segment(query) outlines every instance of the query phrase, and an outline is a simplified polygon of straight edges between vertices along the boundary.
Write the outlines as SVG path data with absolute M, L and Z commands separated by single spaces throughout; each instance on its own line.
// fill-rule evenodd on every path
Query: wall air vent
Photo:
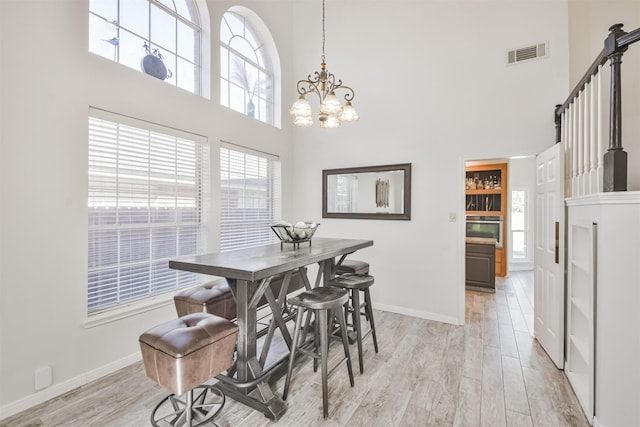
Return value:
M 544 58 L 548 56 L 548 42 L 542 43 L 511 50 L 507 52 L 507 63 L 510 65 L 527 61 Z

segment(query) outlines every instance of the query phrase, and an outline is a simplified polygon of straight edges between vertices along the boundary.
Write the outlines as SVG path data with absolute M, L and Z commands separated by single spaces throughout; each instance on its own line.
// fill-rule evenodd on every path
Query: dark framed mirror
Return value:
M 323 218 L 385 219 L 392 220 L 411 220 L 411 163 L 323 170 Z

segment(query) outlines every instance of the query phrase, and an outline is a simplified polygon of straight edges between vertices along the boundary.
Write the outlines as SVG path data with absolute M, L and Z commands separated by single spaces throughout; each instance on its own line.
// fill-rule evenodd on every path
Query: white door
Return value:
M 564 197 L 564 174 L 563 143 L 558 143 L 536 157 L 536 191 L 534 280 L 534 335 L 558 368 L 562 369 L 564 365 L 565 294 L 564 265 L 564 238 L 565 220 Z

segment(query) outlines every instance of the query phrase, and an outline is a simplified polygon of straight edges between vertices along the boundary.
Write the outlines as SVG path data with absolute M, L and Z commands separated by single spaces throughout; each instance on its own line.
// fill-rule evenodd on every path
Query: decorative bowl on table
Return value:
M 284 243 L 291 243 L 295 246 L 302 242 L 309 242 L 309 244 L 319 225 L 320 224 L 312 221 L 298 222 L 294 225 L 292 225 L 283 221 L 281 221 L 276 224 L 272 225 L 271 228 L 281 241 L 281 248 Z

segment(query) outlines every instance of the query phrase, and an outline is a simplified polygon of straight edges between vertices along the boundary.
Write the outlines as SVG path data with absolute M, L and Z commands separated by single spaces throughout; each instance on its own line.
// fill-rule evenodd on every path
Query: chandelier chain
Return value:
M 322 3 L 322 59 L 321 57 L 323 64 L 325 61 L 325 0 L 323 0 Z
M 300 98 L 294 102 L 289 112 L 294 117 L 294 126 L 312 126 L 314 122 L 311 106 L 305 97 L 310 94 L 316 94 L 320 103 L 320 110 L 318 117 L 321 128 L 338 128 L 343 123 L 350 123 L 358 120 L 359 116 L 351 102 L 355 96 L 352 88 L 342 84 L 342 80 L 337 79 L 332 73 L 327 70 L 325 56 L 326 34 L 326 1 L 322 0 L 322 43 L 321 70 L 308 75 L 306 79 L 300 80 L 295 84 Z M 344 106 L 334 92 L 339 90 L 345 102 Z

